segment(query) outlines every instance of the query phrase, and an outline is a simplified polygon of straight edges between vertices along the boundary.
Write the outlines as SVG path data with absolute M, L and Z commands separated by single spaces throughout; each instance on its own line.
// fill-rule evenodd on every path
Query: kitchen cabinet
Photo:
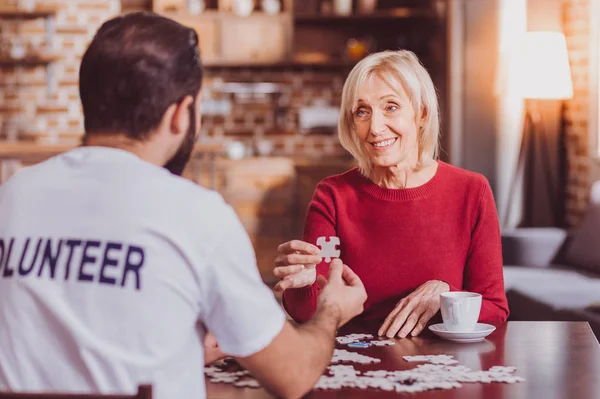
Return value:
M 221 34 L 222 26 L 219 12 L 204 12 L 200 15 L 194 15 L 187 13 L 180 12 L 174 13 L 162 13 L 166 16 L 170 17 L 178 22 L 195 30 L 198 34 L 201 57 L 204 64 L 217 63 L 221 61 L 222 52 L 221 49 Z
M 207 66 L 216 65 L 249 65 L 272 64 L 286 61 L 289 57 L 291 50 L 292 17 L 287 12 L 273 15 L 257 12 L 248 17 L 241 17 L 234 14 L 209 10 L 197 15 L 180 12 L 165 12 L 164 15 L 194 29 L 198 33 L 201 54 L 203 61 Z
M 222 63 L 229 64 L 243 64 L 270 63 L 282 62 L 288 59 L 290 51 L 291 25 L 292 19 L 288 14 L 270 15 L 260 13 L 247 18 L 228 15 L 221 19 L 221 37 Z

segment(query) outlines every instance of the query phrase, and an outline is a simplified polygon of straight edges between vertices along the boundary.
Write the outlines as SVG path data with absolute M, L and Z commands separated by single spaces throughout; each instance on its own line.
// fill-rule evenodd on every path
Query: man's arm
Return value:
M 222 351 L 237 359 L 268 389 L 278 396 L 297 397 L 311 389 L 330 361 L 333 348 L 336 329 L 363 311 L 363 306 L 367 297 L 365 289 L 358 276 L 338 259 L 331 261 L 328 282 L 322 274 L 318 276 L 316 282 L 321 288 L 316 304 L 316 309 L 313 319 L 297 329 L 285 322 L 285 316 L 270 290 L 261 280 L 251 243 L 239 220 L 232 210 L 223 216 L 224 231 L 217 239 L 211 256 L 197 259 L 197 263 L 206 265 L 200 270 L 199 284 L 201 308 L 199 318 L 207 330 L 214 334 Z
M 250 356 L 236 359 L 272 392 L 284 398 L 296 398 L 301 396 L 313 387 L 331 360 L 335 343 L 335 334 L 337 329 L 362 311 L 366 293 L 358 276 L 339 260 L 334 260 L 330 267 L 329 281 L 320 294 L 316 312 L 312 319 L 299 327 L 294 327 L 287 321 L 281 331 L 266 348 Z M 321 279 L 320 285 L 324 285 Z

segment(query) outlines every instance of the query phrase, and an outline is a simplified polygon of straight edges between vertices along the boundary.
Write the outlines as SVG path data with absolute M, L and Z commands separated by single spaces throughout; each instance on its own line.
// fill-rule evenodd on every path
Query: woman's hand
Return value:
M 400 338 L 405 338 L 409 334 L 414 337 L 421 333 L 430 319 L 437 313 L 440 308 L 440 301 L 439 297 L 441 293 L 450 291 L 448 283 L 437 280 L 430 280 L 419 287 L 409 295 L 401 300 L 385 320 L 378 332 L 379 336 L 385 336 L 391 338 L 397 335 Z
M 300 288 L 314 284 L 316 280 L 316 264 L 321 263 L 321 257 L 318 255 L 320 251 L 318 247 L 309 243 L 298 240 L 293 240 L 280 245 L 277 250 L 278 254 L 275 260 L 276 267 L 274 269 L 274 276 L 281 278 L 275 287 L 275 291 L 283 291 L 289 288 Z

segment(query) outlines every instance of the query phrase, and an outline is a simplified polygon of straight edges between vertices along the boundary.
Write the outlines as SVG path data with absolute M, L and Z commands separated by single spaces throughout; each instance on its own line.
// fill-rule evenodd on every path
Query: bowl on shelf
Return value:
M 331 57 L 327 53 L 315 51 L 313 52 L 307 52 L 299 53 L 294 56 L 294 61 L 301 64 L 319 64 L 326 63 L 331 61 Z

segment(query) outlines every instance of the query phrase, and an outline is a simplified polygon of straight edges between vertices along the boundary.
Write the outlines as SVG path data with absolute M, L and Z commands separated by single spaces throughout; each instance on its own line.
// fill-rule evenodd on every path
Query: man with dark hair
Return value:
M 198 47 L 198 36 L 194 30 L 183 27 L 176 22 L 153 14 L 135 13 L 113 19 L 102 25 L 85 53 L 81 63 L 79 82 L 85 129 L 84 143 L 103 143 L 100 137 L 109 133 L 109 141 L 118 132 L 131 143 L 145 141 L 159 125 L 165 111 L 171 104 L 180 104 L 188 97 L 187 111 L 191 121 L 196 121 L 196 117 L 202 78 L 202 71 Z M 173 173 L 180 175 L 191 154 L 199 127 L 199 118 L 197 123 L 190 123 L 181 147 L 164 166 Z M 180 112 L 187 112 L 184 107 Z
M 338 259 L 332 262 L 328 281 L 318 281 L 322 288 L 313 320 L 297 328 L 289 324 L 270 290 L 261 282 L 250 241 L 234 212 L 219 195 L 179 177 L 191 153 L 199 131 L 202 75 L 196 32 L 166 18 L 145 12 L 113 18 L 101 27 L 81 60 L 80 91 L 85 121 L 84 145 L 34 166 L 22 170 L 0 188 L 0 390 L 25 391 L 132 393 L 140 383 L 151 383 L 157 398 L 204 398 L 204 337 L 211 330 L 223 352 L 235 357 L 275 395 L 296 398 L 311 388 L 331 359 L 336 329 L 361 312 L 366 296 L 361 280 Z

